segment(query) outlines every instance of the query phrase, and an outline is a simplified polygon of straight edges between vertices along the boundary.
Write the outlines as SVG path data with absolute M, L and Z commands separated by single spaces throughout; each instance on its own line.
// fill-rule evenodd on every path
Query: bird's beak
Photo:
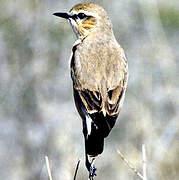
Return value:
M 69 19 L 70 17 L 70 15 L 68 13 L 57 12 L 57 13 L 52 14 L 54 15 L 62 18 Z

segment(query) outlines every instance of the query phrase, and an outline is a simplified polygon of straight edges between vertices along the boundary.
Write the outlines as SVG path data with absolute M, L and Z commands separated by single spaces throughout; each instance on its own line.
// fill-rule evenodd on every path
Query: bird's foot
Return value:
M 97 169 L 96 167 L 91 165 L 90 168 L 89 174 L 89 178 L 93 178 L 93 177 L 98 175 L 96 173 Z

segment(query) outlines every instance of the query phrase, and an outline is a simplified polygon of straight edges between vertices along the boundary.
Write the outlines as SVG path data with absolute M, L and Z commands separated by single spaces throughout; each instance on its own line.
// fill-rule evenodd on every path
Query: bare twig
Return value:
M 145 180 L 141 173 L 137 171 L 137 170 L 125 157 L 118 149 L 117 151 L 121 158 L 130 169 L 139 177 L 144 180 Z
M 46 165 L 49 178 L 49 180 L 53 180 L 52 177 L 52 176 L 50 168 L 48 156 L 45 156 Z
M 80 160 L 78 160 L 75 172 L 74 177 L 74 179 L 72 180 L 76 180 L 76 178 L 79 166 L 80 162 Z
M 147 171 L 146 173 L 147 169 L 146 158 L 146 153 L 145 144 L 142 144 L 142 157 L 143 171 L 143 180 L 147 180 Z

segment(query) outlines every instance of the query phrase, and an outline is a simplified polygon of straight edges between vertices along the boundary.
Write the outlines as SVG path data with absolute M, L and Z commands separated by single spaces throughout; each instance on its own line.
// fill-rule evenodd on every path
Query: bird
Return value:
M 88 2 L 84 2 L 75 5 L 67 12 L 57 12 L 52 15 L 54 15 L 68 20 L 72 27 L 72 28 L 76 35 L 76 40 L 72 48 L 72 53 L 70 59 L 71 78 L 72 78 L 74 101 L 78 112 L 82 120 L 83 134 L 85 143 L 85 161 L 86 167 L 89 172 L 89 177 L 93 177 L 96 176 L 96 168 L 94 164 L 95 159 L 103 152 L 104 146 L 104 139 L 108 136 L 115 124 L 124 101 L 126 91 L 128 82 L 128 63 L 123 49 L 117 41 L 114 35 L 110 18 L 104 8 L 94 3 Z

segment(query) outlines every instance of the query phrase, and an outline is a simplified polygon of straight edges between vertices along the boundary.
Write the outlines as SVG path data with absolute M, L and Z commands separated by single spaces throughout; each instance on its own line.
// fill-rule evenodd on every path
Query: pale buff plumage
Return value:
M 93 3 L 81 3 L 76 5 L 67 13 L 55 13 L 54 15 L 68 19 L 77 37 L 77 40 L 72 49 L 72 54 L 70 59 L 71 69 L 71 74 L 73 82 L 75 104 L 83 121 L 83 131 L 85 139 L 86 166 L 89 172 L 89 177 L 94 177 L 96 169 L 93 167 L 94 159 L 97 155 L 103 152 L 104 138 L 107 137 L 114 125 L 123 103 L 127 86 L 128 78 L 128 66 L 124 51 L 117 42 L 113 34 L 111 22 L 105 10 L 101 7 Z M 91 162 L 89 162 L 89 157 L 93 157 Z
M 110 104 L 119 105 L 115 103 L 117 103 L 120 95 L 123 90 L 123 95 L 124 97 L 127 84 L 127 63 L 124 56 L 123 49 L 117 44 L 115 39 L 104 39 L 104 35 L 98 36 L 99 34 L 94 33 L 94 35 L 85 38 L 83 42 L 78 45 L 74 55 L 75 61 L 75 69 L 74 78 L 75 84 L 74 88 L 85 91 L 86 89 L 93 92 L 99 92 L 102 97 L 102 109 L 110 114 L 117 113 L 119 112 L 120 106 L 118 106 L 117 110 L 113 112 L 109 112 L 106 105 Z M 110 99 L 108 93 L 112 90 L 112 96 Z M 93 39 L 95 35 L 95 39 L 96 43 L 94 45 Z M 86 106 L 90 114 L 90 110 L 87 105 Z M 91 111 L 93 112 L 96 110 L 94 109 Z M 123 99 L 121 96 L 121 102 Z M 85 103 L 86 105 L 85 101 L 82 101 Z M 99 38 L 99 43 L 98 41 Z M 122 106 L 122 101 L 121 104 Z
M 112 114 L 110 115 L 118 114 L 122 104 L 124 98 L 127 85 L 128 74 L 128 70 L 127 63 L 123 50 L 117 42 L 115 38 L 111 27 L 111 23 L 104 9 L 92 3 L 86 3 L 75 6 L 70 12 L 75 12 L 80 10 L 85 11 L 89 11 L 95 14 L 96 13 L 98 17 L 96 25 L 93 19 L 91 24 L 95 25 L 87 35 L 85 33 L 83 38 L 79 42 L 74 53 L 75 64 L 73 71 L 75 72 L 73 77 L 75 88 L 79 90 L 85 91 L 86 89 L 94 93 L 99 92 L 102 98 L 101 110 L 105 113 Z M 90 108 L 82 94 L 80 95 L 89 113 L 97 112 L 98 110 L 93 107 L 92 109 Z M 115 106 L 114 111 L 110 111 L 110 106 Z M 110 99 L 108 93 L 112 93 L 112 97 Z M 86 22 L 80 26 L 80 30 L 82 25 L 87 23 Z M 87 20 L 90 22 L 90 19 Z

